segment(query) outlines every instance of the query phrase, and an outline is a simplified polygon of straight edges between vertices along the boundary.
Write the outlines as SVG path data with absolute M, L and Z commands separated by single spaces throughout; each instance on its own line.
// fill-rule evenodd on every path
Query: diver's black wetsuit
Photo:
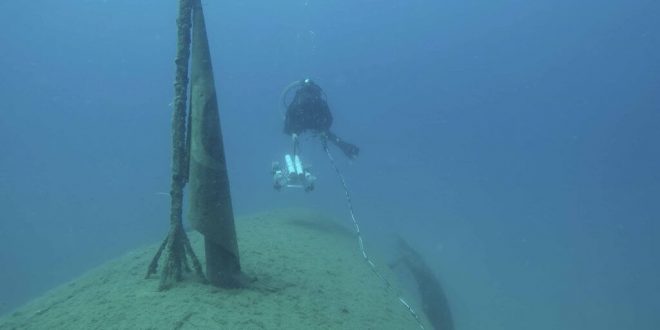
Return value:
M 323 92 L 320 87 L 310 80 L 304 80 L 297 91 L 292 102 L 288 105 L 285 119 L 284 132 L 289 135 L 304 133 L 307 129 L 316 133 L 320 133 L 324 144 L 329 140 L 339 147 L 348 158 L 356 158 L 359 153 L 359 147 L 344 141 L 330 131 L 333 120 L 333 118 Z

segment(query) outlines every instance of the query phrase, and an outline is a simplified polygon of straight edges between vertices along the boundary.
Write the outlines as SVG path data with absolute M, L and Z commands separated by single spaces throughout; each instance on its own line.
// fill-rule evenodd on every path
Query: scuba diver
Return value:
M 321 88 L 310 79 L 303 79 L 305 80 L 295 82 L 288 86 L 283 93 L 282 98 L 283 105 L 286 109 L 284 128 L 284 133 L 288 135 L 292 136 L 294 147 L 294 155 L 298 153 L 298 138 L 300 134 L 309 131 L 319 136 L 324 147 L 327 148 L 327 141 L 331 142 L 339 148 L 349 159 L 355 159 L 359 153 L 359 148 L 352 144 L 344 141 L 330 130 L 333 120 L 327 101 L 325 94 Z M 294 87 L 298 88 L 292 101 L 286 105 L 286 96 Z
M 324 93 L 320 87 L 309 79 L 305 79 L 301 81 L 296 81 L 288 86 L 282 94 L 282 102 L 286 112 L 284 120 L 284 133 L 291 136 L 293 141 L 293 153 L 284 155 L 285 161 L 283 165 L 278 162 L 273 162 L 272 170 L 273 178 L 273 187 L 279 191 L 282 187 L 303 188 L 307 192 L 313 191 L 316 178 L 310 171 L 308 166 L 304 166 L 299 155 L 299 135 L 308 131 L 320 137 L 324 149 L 328 151 L 328 140 L 341 149 L 346 156 L 352 159 L 356 158 L 360 152 L 358 147 L 341 139 L 337 135 L 330 131 L 333 119 Z M 287 95 L 293 88 L 298 88 L 291 102 L 287 104 Z

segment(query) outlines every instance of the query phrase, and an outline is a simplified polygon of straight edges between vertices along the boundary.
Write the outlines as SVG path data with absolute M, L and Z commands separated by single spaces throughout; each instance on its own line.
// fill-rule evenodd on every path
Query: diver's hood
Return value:
M 304 79 L 295 81 L 286 86 L 281 95 L 281 102 L 284 109 L 288 108 L 291 102 L 287 101 L 289 95 L 291 91 L 295 89 L 297 94 L 299 91 L 307 89 L 311 92 L 319 93 L 323 99 L 326 99 L 325 93 L 323 91 L 320 86 L 313 81 L 309 78 Z

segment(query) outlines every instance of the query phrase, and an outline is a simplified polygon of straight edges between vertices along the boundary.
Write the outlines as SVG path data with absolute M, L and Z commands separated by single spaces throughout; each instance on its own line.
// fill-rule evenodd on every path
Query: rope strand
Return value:
M 366 251 L 360 229 L 354 211 L 352 201 L 347 184 L 335 161 L 328 148 L 327 143 L 323 143 L 324 150 L 325 150 L 330 162 L 335 170 L 337 175 L 341 182 L 345 192 L 345 195 L 349 211 L 357 237 L 361 253 L 364 259 L 370 267 L 373 273 L 381 280 L 385 283 L 386 289 L 389 292 L 392 288 L 391 283 L 376 269 L 376 265 L 369 257 Z M 397 297 L 399 301 L 415 319 L 421 329 L 425 328 L 419 316 L 412 307 L 404 298 L 397 294 Z

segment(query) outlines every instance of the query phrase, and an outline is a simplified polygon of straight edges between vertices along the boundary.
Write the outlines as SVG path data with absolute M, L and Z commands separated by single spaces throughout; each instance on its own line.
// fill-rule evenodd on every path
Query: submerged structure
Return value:
M 417 322 L 399 302 L 392 290 L 387 290 L 364 263 L 351 230 L 337 221 L 310 210 L 280 210 L 236 218 L 237 234 L 241 242 L 242 268 L 246 274 L 257 279 L 247 289 L 225 289 L 207 285 L 194 280 L 184 281 L 166 291 L 158 291 L 158 280 L 143 280 L 144 266 L 159 247 L 155 245 L 135 250 L 45 294 L 8 315 L 0 318 L 0 329 L 101 329 L 105 328 L 134 329 L 408 329 L 419 329 Z M 203 251 L 203 236 L 190 231 L 190 241 L 194 249 Z M 427 321 L 423 320 L 427 329 L 432 329 Z M 389 278 L 395 278 L 392 273 L 384 273 Z
M 241 271 L 231 198 L 211 58 L 201 0 L 179 0 L 178 37 L 176 60 L 175 94 L 172 131 L 172 173 L 170 231 L 149 265 L 146 277 L 156 273 L 161 253 L 166 252 L 166 261 L 161 274 L 160 290 L 168 288 L 174 283 L 183 280 L 182 272 L 189 269 L 187 258 L 191 259 L 197 275 L 203 282 L 209 281 L 213 285 L 231 288 L 241 287 L 247 280 Z M 206 276 L 202 275 L 201 267 L 183 229 L 182 211 L 183 207 L 183 189 L 188 182 L 190 193 L 190 210 L 189 219 L 194 229 L 203 235 L 206 260 Z M 190 109 L 186 114 L 188 83 L 188 73 L 189 61 L 191 70 L 190 87 Z
M 190 89 L 191 98 L 188 131 L 190 211 L 188 218 L 194 229 L 203 234 L 205 239 L 206 277 L 212 284 L 227 287 L 238 287 L 244 284 L 244 277 L 241 273 L 238 245 L 234 223 L 234 218 L 218 108 L 211 58 L 203 12 L 200 0 L 194 0 L 192 12 L 193 23 L 192 32 L 191 84 Z
M 420 253 L 413 249 L 403 238 L 399 237 L 398 244 L 401 256 L 390 265 L 394 268 L 400 265 L 405 266 L 410 273 L 417 287 L 421 305 L 424 312 L 434 329 L 445 330 L 454 330 L 455 328 L 450 305 L 444 290 L 439 280 L 424 260 Z

